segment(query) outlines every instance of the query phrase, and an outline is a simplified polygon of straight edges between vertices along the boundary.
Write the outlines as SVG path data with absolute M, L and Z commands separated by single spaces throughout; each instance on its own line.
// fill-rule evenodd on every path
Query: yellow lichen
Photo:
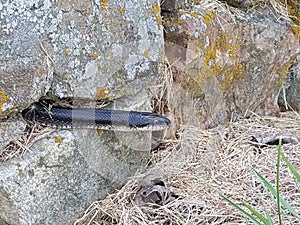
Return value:
M 4 34 L 4 30 L 0 29 L 0 36 Z
M 0 90 L 0 112 L 2 112 L 2 110 L 3 104 L 4 104 L 9 101 L 9 97 L 4 94 L 6 93 L 2 90 L 1 92 Z
M 154 11 L 159 12 L 161 11 L 161 9 L 160 5 L 156 4 L 154 4 L 153 7 Z
M 38 71 L 38 72 L 40 75 L 44 74 L 44 69 L 43 68 L 39 68 Z
M 290 18 L 292 19 L 294 23 L 291 27 L 297 39 L 300 39 L 300 3 L 298 0 L 287 0 L 289 1 L 284 0 L 280 0 L 284 7 L 288 9 L 288 13 Z
M 127 10 L 123 7 L 121 8 L 120 8 L 119 12 L 120 10 L 120 13 L 124 14 L 126 11 Z
M 161 8 L 159 4 L 156 4 L 152 5 L 152 7 L 153 11 L 152 16 L 155 17 L 158 22 L 162 22 L 162 17 L 160 13 L 161 13 Z M 161 28 L 160 24 L 157 25 L 159 31 Z
M 149 50 L 147 49 L 143 52 L 143 56 L 148 57 L 149 55 Z
M 194 12 L 189 12 L 190 15 L 195 18 L 199 18 L 199 14 L 198 14 Z
M 234 36 L 225 32 L 220 30 L 218 35 L 214 36 L 209 39 L 209 44 L 204 48 L 205 44 L 202 40 L 198 43 L 198 47 L 201 49 L 199 59 L 204 63 L 195 64 L 194 68 L 187 70 L 186 76 L 184 82 L 183 87 L 190 89 L 195 96 L 201 94 L 201 86 L 208 78 L 213 77 L 219 77 L 218 79 L 220 83 L 220 88 L 225 89 L 230 88 L 233 82 L 237 79 L 241 78 L 245 70 L 244 65 L 239 61 L 240 47 L 240 35 Z M 196 66 L 201 64 L 201 67 Z
M 98 53 L 96 53 L 92 51 L 88 53 L 88 55 L 90 58 L 94 58 L 95 60 L 99 57 Z
M 178 13 L 183 14 L 186 12 L 182 9 L 178 9 Z
M 69 53 L 70 53 L 68 49 L 64 50 L 63 54 L 64 52 L 64 55 L 69 55 Z
M 55 142 L 58 143 L 62 143 L 63 142 L 62 138 L 61 138 L 58 136 L 54 136 Z
M 214 17 L 215 17 L 215 13 L 216 12 L 212 11 L 207 14 L 203 15 L 203 22 L 208 26 L 210 26 Z
M 279 81 L 281 85 L 285 82 L 286 79 L 290 68 L 296 57 L 297 56 L 292 56 L 289 60 L 289 61 L 279 68 L 278 73 L 280 79 Z
M 102 88 L 103 87 L 98 87 L 97 90 L 97 99 L 101 100 L 104 99 L 108 99 L 110 97 L 110 93 L 111 91 L 110 87 Z
M 104 8 L 109 8 L 110 6 L 111 5 L 107 3 L 107 0 L 100 0 L 101 3 L 101 7 Z
M 238 62 L 236 62 L 233 66 L 229 66 L 224 72 L 224 79 L 221 83 L 220 85 L 223 90 L 225 90 L 229 89 L 234 81 L 234 80 L 238 79 L 243 75 L 244 71 L 244 65 Z
M 291 27 L 297 39 L 300 39 L 300 26 L 296 25 L 292 25 Z

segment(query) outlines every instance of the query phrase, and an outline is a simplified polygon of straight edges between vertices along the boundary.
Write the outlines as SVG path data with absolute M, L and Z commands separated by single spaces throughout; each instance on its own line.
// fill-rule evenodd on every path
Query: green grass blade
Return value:
M 244 216 L 255 224 L 258 225 L 264 225 L 262 224 L 258 221 L 250 214 L 243 209 L 238 205 L 232 201 L 227 197 L 221 194 L 220 194 L 227 202 L 243 214 Z
M 274 224 L 268 210 L 267 211 L 266 206 L 264 202 L 262 200 L 261 202 L 264 208 L 264 211 L 268 220 L 270 225 L 274 225 Z
M 281 156 L 284 162 L 285 162 L 288 167 L 290 171 L 293 175 L 299 184 L 300 184 L 300 175 L 296 169 L 294 167 L 284 155 L 282 151 L 281 153 Z
M 280 176 L 280 159 L 281 151 L 282 139 L 279 139 L 279 143 L 277 149 L 277 156 L 276 173 L 276 192 L 277 208 L 277 212 L 279 224 L 282 225 L 281 209 L 280 202 L 279 188 Z
M 217 192 L 218 194 L 232 206 L 242 213 L 246 219 L 246 220 L 248 224 L 248 219 L 254 223 L 254 224 L 259 225 L 263 225 L 258 221 L 250 214 L 243 209 L 238 205 L 232 201 L 215 188 L 206 180 L 200 177 L 196 177 L 199 179 L 210 188 Z
M 262 184 L 263 184 L 266 191 L 270 191 L 273 196 L 275 197 L 277 196 L 276 191 L 270 183 L 263 177 L 254 169 L 253 170 L 255 174 L 258 178 Z M 295 217 L 300 219 L 300 215 L 291 207 L 279 194 L 279 197 L 281 204 L 295 216 Z
M 267 225 L 271 225 L 272 223 L 269 222 L 269 220 L 257 211 L 251 206 L 248 204 L 244 202 L 243 203 L 249 210 L 250 211 L 251 211 L 253 215 L 254 215 L 258 218 L 263 222 L 263 224 Z

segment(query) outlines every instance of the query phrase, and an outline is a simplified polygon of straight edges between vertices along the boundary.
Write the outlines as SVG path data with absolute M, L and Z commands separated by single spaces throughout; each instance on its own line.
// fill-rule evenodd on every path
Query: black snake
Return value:
M 56 106 L 45 106 L 44 104 L 36 102 L 31 105 L 26 109 L 22 111 L 23 118 L 28 121 L 47 126 L 59 128 L 86 128 L 110 130 L 120 130 L 124 131 L 131 130 L 153 130 L 151 131 L 166 129 L 170 125 L 171 121 L 167 117 L 154 113 L 147 112 L 129 111 L 105 109 L 77 108 L 71 108 Z

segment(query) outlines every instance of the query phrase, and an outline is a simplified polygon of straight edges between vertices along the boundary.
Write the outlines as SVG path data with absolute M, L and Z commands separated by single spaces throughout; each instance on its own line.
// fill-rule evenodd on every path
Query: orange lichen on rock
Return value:
M 101 7 L 104 8 L 109 8 L 110 6 L 111 5 L 107 3 L 107 0 L 100 0 L 101 3 Z
M 110 97 L 110 93 L 111 91 L 110 87 L 102 88 L 103 87 L 98 87 L 97 90 L 97 99 L 101 100 L 104 99 L 108 99 Z
M 41 75 L 45 73 L 43 72 L 45 72 L 43 68 L 39 68 L 38 71 L 38 73 Z
M 198 14 L 194 12 L 189 12 L 188 14 L 195 18 L 199 18 L 199 14 Z
M 297 39 L 300 39 L 300 26 L 296 25 L 292 25 L 291 28 L 293 31 Z
M 296 57 L 297 56 L 292 56 L 289 60 L 289 61 L 279 68 L 278 73 L 280 80 L 279 79 L 281 86 L 284 83 L 287 77 L 288 73 L 289 70 Z
M 4 103 L 8 102 L 9 100 L 9 98 L 6 94 L 5 96 L 5 92 L 3 90 L 1 91 L 0 92 L 0 112 L 4 111 L 3 110 L 2 108 Z
M 300 3 L 298 0 L 287 0 L 289 1 L 284 0 L 280 0 L 284 7 L 288 9 L 289 16 L 293 21 L 295 24 L 291 26 L 292 29 L 297 38 L 300 39 Z
M 159 23 L 162 22 L 163 18 L 162 20 L 161 11 L 161 6 L 159 4 L 156 4 L 152 5 L 152 11 L 153 9 L 152 16 L 156 18 L 156 19 Z M 157 25 L 159 31 L 161 28 L 160 24 Z
M 96 60 L 99 56 L 99 54 L 92 51 L 88 53 L 88 55 L 91 59 L 92 58 Z
M 147 49 L 143 52 L 143 56 L 148 57 L 149 57 L 149 50 Z
M 62 138 L 61 138 L 58 136 L 54 136 L 55 142 L 58 143 L 62 143 L 63 142 Z
M 119 12 L 120 10 L 120 13 L 124 14 L 126 11 L 127 10 L 123 7 L 121 8 L 120 8 Z
M 245 66 L 241 63 L 239 59 L 240 49 L 241 43 L 239 35 L 233 35 L 229 33 L 219 30 L 219 34 L 213 37 L 209 37 L 210 43 L 204 48 L 204 40 L 198 42 L 199 48 L 203 49 L 198 54 L 198 60 L 202 61 L 202 63 L 195 64 L 192 68 L 188 69 L 184 80 L 183 87 L 191 89 L 193 93 L 199 92 L 201 88 L 202 83 L 207 79 L 211 77 L 219 77 L 219 83 L 221 89 L 226 90 L 231 87 L 232 83 L 237 79 L 241 78 L 245 70 Z
M 69 55 L 69 53 L 70 53 L 68 49 L 65 49 L 63 53 L 65 54 L 63 55 Z
M 213 11 L 212 11 L 207 14 L 203 15 L 203 22 L 208 26 L 210 26 L 212 22 L 212 20 L 213 20 L 215 16 L 215 12 Z

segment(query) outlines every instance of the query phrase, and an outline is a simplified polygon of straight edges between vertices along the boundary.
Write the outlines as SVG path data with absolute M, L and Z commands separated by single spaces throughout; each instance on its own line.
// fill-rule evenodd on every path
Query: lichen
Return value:
M 149 57 L 149 50 L 147 49 L 143 52 L 143 56 L 148 57 Z
M 121 7 L 119 11 L 120 11 L 120 13 L 124 14 L 126 11 L 127 10 L 123 7 Z
M 67 49 L 65 49 L 63 53 L 65 54 L 63 55 L 69 55 L 70 51 Z
M 284 65 L 279 68 L 278 73 L 280 80 L 279 78 L 280 85 L 284 85 L 283 84 L 285 81 L 287 77 L 288 72 L 292 65 L 292 64 L 294 61 L 296 57 L 297 56 L 292 56 L 288 61 L 288 62 L 284 64 Z
M 39 68 L 38 71 L 39 74 L 42 75 L 44 74 L 45 70 L 43 68 Z
M 218 77 L 220 85 L 220 89 L 226 90 L 229 89 L 234 81 L 241 78 L 245 70 L 245 67 L 239 60 L 240 47 L 241 43 L 240 39 L 240 35 L 234 36 L 234 37 L 224 31 L 220 30 L 218 34 L 215 38 L 208 36 L 206 37 L 210 37 L 209 42 L 205 48 L 204 38 L 198 42 L 199 48 L 203 50 L 199 52 L 199 60 L 203 60 L 202 63 L 196 63 L 193 67 L 188 69 L 186 75 L 185 73 L 183 84 L 182 82 L 182 87 L 190 90 L 195 95 L 201 95 L 201 86 L 208 78 L 213 77 Z M 225 63 L 225 59 L 230 59 L 228 60 Z
M 155 4 L 153 5 L 152 6 L 152 16 L 156 18 L 156 21 L 159 22 L 157 26 L 158 30 L 162 29 L 161 28 L 160 24 L 162 21 L 161 12 L 161 8 L 159 4 Z
M 111 98 L 110 97 L 111 90 L 110 87 L 102 88 L 103 87 L 98 87 L 97 90 L 97 99 L 100 100 Z
M 0 92 L 0 114 L 3 110 L 2 107 L 4 106 L 2 105 L 9 101 L 9 97 L 7 96 L 3 90 L 1 91 Z
M 203 22 L 209 27 L 211 25 L 212 21 L 213 20 L 215 16 L 215 12 L 214 11 L 210 11 L 210 12 L 204 15 L 203 16 Z
M 293 21 L 295 24 L 294 23 L 291 27 L 295 35 L 299 40 L 300 38 L 300 2 L 297 0 L 287 0 L 289 1 L 284 0 L 280 0 L 280 1 L 284 6 L 284 7 L 288 9 L 289 16 Z
M 295 35 L 297 39 L 300 39 L 300 26 L 296 25 L 292 25 L 291 27 L 293 32 L 294 32 Z
M 199 14 L 198 14 L 194 12 L 189 12 L 189 16 L 190 15 L 195 18 L 199 18 Z
M 62 143 L 63 142 L 62 138 L 58 136 L 54 136 L 55 142 L 58 143 Z
M 89 57 L 94 59 L 94 60 L 98 59 L 99 55 L 98 53 L 92 51 L 88 53 L 88 55 Z
M 107 3 L 107 0 L 100 0 L 101 4 L 101 7 L 105 9 L 109 8 L 110 6 L 111 5 Z

